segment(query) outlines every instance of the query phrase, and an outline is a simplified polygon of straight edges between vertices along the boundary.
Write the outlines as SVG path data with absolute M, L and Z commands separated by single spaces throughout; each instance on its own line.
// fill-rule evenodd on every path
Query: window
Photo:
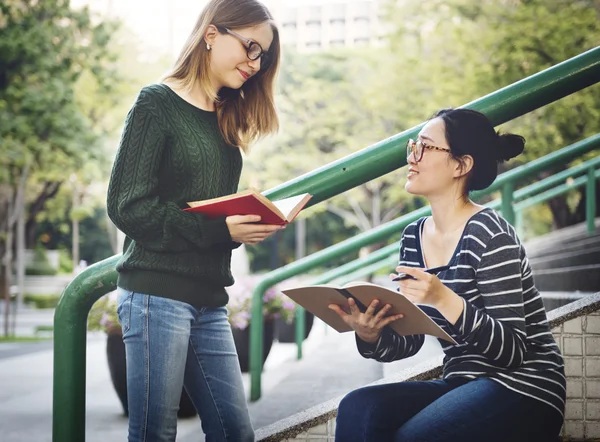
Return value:
M 330 28 L 330 33 L 331 39 L 339 39 L 344 40 L 346 33 L 346 29 L 345 22 L 334 22 L 336 23 L 331 23 Z
M 365 38 L 369 36 L 370 28 L 370 23 L 368 19 L 360 18 L 355 18 L 353 25 L 353 34 L 358 38 Z
M 369 38 L 355 38 L 354 41 L 355 46 L 365 46 L 369 44 Z

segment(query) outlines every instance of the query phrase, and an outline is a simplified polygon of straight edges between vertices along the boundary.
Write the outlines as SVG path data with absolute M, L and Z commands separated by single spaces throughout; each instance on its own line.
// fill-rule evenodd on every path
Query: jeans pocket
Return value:
M 118 288 L 117 309 L 117 313 L 119 321 L 121 325 L 123 334 L 127 333 L 129 331 L 131 324 L 131 308 L 132 300 L 134 293 L 133 291 L 126 290 Z

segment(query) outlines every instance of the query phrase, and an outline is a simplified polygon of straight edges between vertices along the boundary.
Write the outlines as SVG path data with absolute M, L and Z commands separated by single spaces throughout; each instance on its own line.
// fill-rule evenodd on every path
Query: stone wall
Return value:
M 565 424 L 563 430 L 563 436 L 568 436 L 575 440 L 600 438 L 600 311 L 572 319 L 553 329 L 553 333 L 562 350 L 565 362 L 565 372 L 567 376 L 567 401 L 565 413 Z
M 548 313 L 549 324 L 565 359 L 565 372 L 567 376 L 567 401 L 565 413 L 565 424 L 562 431 L 564 439 L 570 441 L 592 440 L 600 438 L 600 293 L 596 293 L 552 311 Z M 324 441 L 333 442 L 335 433 L 335 416 L 340 397 L 312 408 L 257 431 L 257 440 L 266 442 L 283 441 L 300 441 L 307 442 Z M 441 375 L 441 356 L 431 360 L 391 377 L 380 380 L 370 385 L 413 380 L 433 379 Z

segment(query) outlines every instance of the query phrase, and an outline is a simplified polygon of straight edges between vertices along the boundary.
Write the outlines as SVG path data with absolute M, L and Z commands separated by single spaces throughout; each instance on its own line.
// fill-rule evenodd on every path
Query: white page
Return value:
M 273 201 L 273 203 L 280 211 L 284 215 L 286 219 L 289 215 L 306 195 L 307 194 L 302 194 L 297 196 L 286 198 L 281 200 Z

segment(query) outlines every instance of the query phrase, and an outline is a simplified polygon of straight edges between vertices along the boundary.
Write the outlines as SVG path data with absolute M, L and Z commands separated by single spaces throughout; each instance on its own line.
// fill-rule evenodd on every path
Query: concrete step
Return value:
M 600 264 L 592 264 L 590 265 L 584 265 L 538 270 L 533 273 L 536 287 L 541 291 L 565 291 L 572 292 L 576 291 L 589 292 L 596 292 L 600 291 Z
M 535 275 L 535 270 L 543 270 L 557 268 L 577 266 L 596 264 L 600 264 L 600 242 L 594 247 L 587 247 L 576 250 L 558 251 L 554 254 L 528 260 Z
M 571 247 L 590 246 L 593 244 L 600 244 L 600 217 L 595 220 L 596 229 L 594 233 L 588 235 L 587 230 L 586 223 L 581 223 L 558 230 L 549 233 L 529 240 L 524 243 L 527 254 L 530 260 L 550 254 L 554 254 L 558 250 Z

